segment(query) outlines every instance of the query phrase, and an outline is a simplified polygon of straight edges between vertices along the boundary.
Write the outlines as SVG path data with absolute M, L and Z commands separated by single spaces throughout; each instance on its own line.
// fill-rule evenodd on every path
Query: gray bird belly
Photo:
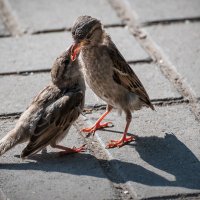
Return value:
M 86 51 L 80 55 L 80 61 L 83 69 L 83 73 L 85 77 L 87 83 L 94 93 L 108 104 L 109 104 L 116 108 L 124 110 L 138 110 L 142 107 L 141 102 L 136 94 L 133 93 L 129 91 L 122 86 L 115 82 L 113 78 L 113 64 L 111 60 L 107 55 L 100 54 L 97 49 L 96 53 L 90 54 L 90 53 Z
M 123 104 L 127 104 L 128 99 L 129 99 L 127 90 L 118 84 L 113 80 L 112 62 L 110 60 L 106 60 L 105 58 L 100 59 L 96 58 L 98 59 L 90 59 L 90 62 L 84 62 L 84 59 L 82 59 L 83 72 L 87 83 L 91 89 L 92 89 L 95 94 L 107 103 L 113 106 L 113 107 L 120 108 L 124 107 Z M 102 64 L 102 60 L 104 61 Z

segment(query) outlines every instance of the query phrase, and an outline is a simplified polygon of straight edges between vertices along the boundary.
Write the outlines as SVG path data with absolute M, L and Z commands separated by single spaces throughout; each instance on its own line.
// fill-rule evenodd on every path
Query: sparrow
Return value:
M 118 140 L 112 140 L 108 143 L 107 148 L 121 147 L 125 144 L 135 140 L 135 136 L 127 136 L 128 129 L 132 119 L 132 111 L 139 110 L 144 106 L 149 107 L 153 110 L 155 110 L 146 91 L 140 80 L 128 64 L 115 45 L 108 34 L 104 30 L 100 21 L 90 16 L 80 16 L 74 23 L 71 31 L 74 42 L 72 50 L 72 60 L 79 60 L 86 81 L 95 94 L 107 103 L 106 111 L 96 122 L 93 127 L 82 129 L 82 131 L 88 133 L 94 133 L 98 129 L 109 126 L 110 122 L 100 124 L 109 112 L 114 108 L 118 109 L 120 111 L 124 111 L 126 115 L 126 124 L 122 138 Z
M 85 89 L 85 83 L 78 61 L 71 61 L 71 55 L 72 45 L 68 50 L 62 53 L 55 61 L 51 70 L 51 76 L 52 80 L 50 84 L 45 87 L 33 100 L 32 102 L 18 120 L 14 129 L 10 131 L 7 135 L 0 140 L 0 156 L 16 145 L 20 143 L 28 142 L 27 146 L 23 150 L 21 154 L 21 158 L 25 158 L 36 153 L 45 148 L 49 145 L 54 148 L 62 150 L 60 153 L 65 154 L 80 152 L 85 151 L 85 144 L 79 148 L 69 148 L 58 144 L 67 134 L 70 128 L 82 111 L 84 105 Z

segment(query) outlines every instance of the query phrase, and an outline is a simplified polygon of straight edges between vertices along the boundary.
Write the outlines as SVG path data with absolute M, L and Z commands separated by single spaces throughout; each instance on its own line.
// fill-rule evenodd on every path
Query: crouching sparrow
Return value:
M 71 126 L 82 111 L 84 105 L 85 87 L 84 80 L 77 61 L 72 62 L 71 55 L 72 45 L 68 50 L 62 53 L 62 55 L 57 58 L 52 67 L 51 72 L 52 82 L 47 86 L 35 97 L 30 105 L 21 116 L 16 124 L 15 128 L 12 130 L 4 137 L 0 141 L 0 155 L 1 155 L 19 143 L 29 142 L 21 154 L 22 158 L 35 154 L 49 145 L 54 148 L 60 149 L 62 154 L 80 152 L 85 150 L 85 145 L 79 148 L 70 148 L 59 145 L 58 144 L 67 134 Z

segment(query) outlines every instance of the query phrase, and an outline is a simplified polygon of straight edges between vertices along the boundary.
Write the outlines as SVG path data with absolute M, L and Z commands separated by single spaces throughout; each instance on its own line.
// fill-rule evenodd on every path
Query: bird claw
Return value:
M 81 147 L 77 148 L 75 146 L 72 148 L 70 148 L 64 151 L 60 151 L 59 154 L 60 155 L 62 156 L 63 155 L 73 154 L 76 153 L 84 152 L 88 149 L 84 146 L 86 146 L 86 144 L 82 145 Z
M 107 122 L 102 124 L 98 123 L 100 124 L 95 124 L 95 125 L 89 128 L 85 128 L 80 131 L 82 132 L 86 132 L 84 133 L 93 134 L 91 133 L 95 134 L 96 130 L 108 127 L 113 127 L 113 123 L 111 122 Z
M 126 144 L 131 143 L 129 142 L 135 141 L 135 137 L 134 136 L 130 136 L 130 137 L 123 138 L 119 140 L 111 140 L 106 146 L 107 150 L 109 148 L 113 148 L 118 147 L 119 148 L 125 145 Z
M 82 145 L 81 147 L 77 148 L 75 146 L 71 149 L 75 152 L 73 153 L 85 152 L 87 150 L 86 145 L 87 144 Z

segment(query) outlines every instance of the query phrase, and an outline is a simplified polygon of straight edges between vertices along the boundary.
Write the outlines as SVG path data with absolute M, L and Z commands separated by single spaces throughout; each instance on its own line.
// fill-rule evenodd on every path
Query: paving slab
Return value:
M 150 59 L 148 55 L 133 36 L 130 33 L 126 27 L 124 28 L 109 28 L 105 30 L 110 34 L 110 35 L 113 41 L 124 57 L 125 57 L 127 61 L 137 61 L 141 60 Z
M 115 12 L 106 0 L 100 0 L 102 1 L 94 0 L 56 0 L 58 1 L 50 0 L 36 0 L 34 1 L 20 0 L 16 2 L 15 0 L 9 0 L 10 5 L 17 18 L 20 25 L 22 29 L 26 31 L 33 32 L 48 30 L 52 30 L 66 28 L 70 28 L 73 24 L 75 20 L 78 16 L 85 15 L 90 15 L 99 19 L 106 25 L 121 24 L 121 20 L 117 16 Z
M 172 63 L 177 69 L 180 74 L 187 80 L 189 84 L 200 98 L 200 81 L 199 77 L 200 71 L 200 58 L 199 54 L 200 50 L 200 23 L 183 23 L 185 24 L 168 25 L 164 26 L 158 25 L 159 26 L 146 27 L 146 31 L 149 32 L 154 41 L 159 45 L 162 50 Z
M 2 19 L 0 17 L 0 37 L 4 36 L 8 36 L 11 34 L 9 32 L 3 23 Z
M 194 115 L 191 113 L 188 106 L 183 104 L 165 107 L 156 107 L 156 112 L 152 111 L 149 109 L 143 109 L 134 113 L 133 114 L 133 119 L 129 131 L 129 133 L 138 135 L 138 137 L 136 141 L 121 148 L 109 149 L 108 151 L 112 158 L 110 162 L 112 165 L 124 179 L 123 182 L 127 183 L 137 199 L 142 199 L 160 197 L 183 194 L 187 194 L 200 193 L 200 140 L 199 135 L 200 125 L 195 119 Z M 112 121 L 115 127 L 102 130 L 98 130 L 96 133 L 105 145 L 110 139 L 120 139 L 122 135 L 125 124 L 125 115 L 119 116 L 117 112 L 113 112 L 107 116 L 105 121 Z M 93 123 L 104 111 L 100 111 L 88 115 L 89 123 Z
M 141 81 L 145 88 L 151 100 L 171 99 L 180 98 L 181 96 L 172 85 L 164 76 L 161 72 L 159 68 L 154 64 L 138 64 L 136 65 L 131 65 L 132 68 L 135 72 Z
M 138 18 L 141 23 L 159 21 L 167 20 L 180 19 L 184 19 L 191 18 L 200 17 L 200 1 L 198 0 L 189 0 L 191 1 L 185 0 L 177 0 L 172 2 L 171 0 L 159 1 L 161 0 L 150 0 L 152 1 L 144 0 L 137 0 L 131 1 L 133 0 L 128 0 L 128 1 L 134 12 L 136 12 L 138 16 Z
M 63 32 L 61 33 L 54 33 L 35 35 L 32 36 L 28 35 L 22 37 L 14 38 L 2 38 L 0 44 L 0 73 L 4 73 L 20 71 L 27 71 L 45 69 L 50 69 L 54 61 L 58 55 L 69 47 L 72 43 L 71 32 Z M 148 54 L 142 49 L 134 38 L 129 33 L 125 28 L 119 27 L 121 28 L 112 28 L 106 29 L 111 36 L 119 49 L 124 56 L 128 61 L 132 61 L 143 60 L 148 58 Z
M 56 57 L 69 47 L 72 40 L 70 32 L 66 32 L 62 33 L 56 33 L 36 35 L 33 36 L 27 35 L 23 37 L 11 38 L 2 38 L 0 44 L 0 52 L 1 56 L 0 59 L 1 73 L 13 72 L 24 71 L 36 70 L 45 69 L 50 69 Z
M 27 199 L 34 200 L 47 199 L 51 200 L 60 199 L 70 199 L 68 200 L 78 199 L 82 200 L 87 199 L 96 199 L 100 200 L 105 199 L 117 199 L 114 188 L 109 180 L 107 179 L 100 166 L 98 160 L 87 152 L 78 154 L 64 156 L 60 157 L 55 149 L 48 148 L 48 154 L 43 154 L 39 153 L 28 159 L 22 160 L 18 157 L 25 146 L 25 144 L 21 144 L 0 157 L 0 187 L 4 195 L 11 200 L 23 200 Z M 82 138 L 73 127 L 70 130 L 69 135 L 60 143 L 69 147 L 84 145 Z M 15 125 L 16 121 L 17 120 L 0 120 L 0 138 Z
M 37 74 L 25 76 L 6 76 L 0 77 L 0 92 L 1 90 L 0 101 L 2 102 L 0 106 L 0 113 L 3 114 L 21 112 L 25 110 L 31 102 L 35 95 L 39 93 L 46 85 L 50 83 L 50 74 L 46 73 L 40 73 L 42 74 Z

